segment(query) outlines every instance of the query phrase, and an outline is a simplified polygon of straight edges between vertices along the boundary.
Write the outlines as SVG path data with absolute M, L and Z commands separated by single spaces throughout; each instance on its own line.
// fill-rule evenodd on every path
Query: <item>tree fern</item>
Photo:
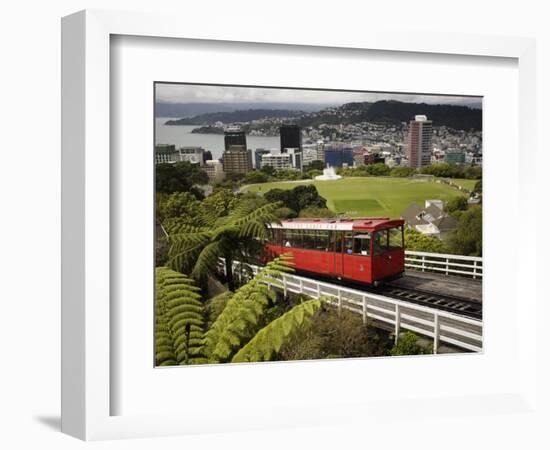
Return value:
M 205 334 L 203 353 L 211 362 L 226 362 L 247 342 L 252 338 L 261 327 L 260 320 L 270 302 L 274 302 L 277 294 L 267 286 L 280 283 L 277 279 L 281 274 L 292 270 L 289 266 L 288 257 L 281 257 L 269 262 L 253 279 L 236 291 L 232 298 L 228 301 L 226 306 Z
M 156 319 L 155 342 L 155 352 L 156 366 L 196 363 L 203 361 L 200 352 L 203 342 L 203 333 L 204 321 L 203 306 L 200 300 L 199 288 L 195 286 L 193 280 L 168 268 L 162 267 L 156 269 Z
M 321 306 L 321 300 L 315 299 L 307 301 L 296 306 L 264 327 L 245 345 L 232 357 L 232 362 L 258 362 L 271 360 L 279 351 L 284 343 L 288 341 L 295 333 L 303 327 Z

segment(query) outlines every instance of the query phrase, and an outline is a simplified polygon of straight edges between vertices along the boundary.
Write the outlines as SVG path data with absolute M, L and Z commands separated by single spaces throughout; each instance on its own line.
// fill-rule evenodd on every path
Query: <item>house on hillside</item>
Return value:
M 419 232 L 427 236 L 437 237 L 439 239 L 444 239 L 450 232 L 456 228 L 457 224 L 456 219 L 445 212 L 445 203 L 441 200 L 432 199 L 425 201 L 424 208 L 416 203 L 412 203 L 400 216 L 405 222 L 406 226 Z

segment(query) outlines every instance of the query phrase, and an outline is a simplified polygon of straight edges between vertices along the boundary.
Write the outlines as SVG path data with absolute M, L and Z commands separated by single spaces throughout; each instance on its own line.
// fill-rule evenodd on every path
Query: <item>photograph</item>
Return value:
M 482 252 L 483 97 L 466 95 L 310 89 L 286 87 L 195 84 L 176 82 L 154 82 L 155 254 L 155 333 L 155 367 L 228 363 L 249 363 L 472 353 L 483 353 Z

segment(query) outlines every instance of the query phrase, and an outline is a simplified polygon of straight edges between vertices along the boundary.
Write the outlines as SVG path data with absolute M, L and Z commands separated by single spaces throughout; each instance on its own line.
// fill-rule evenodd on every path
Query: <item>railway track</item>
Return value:
M 413 288 L 406 288 L 394 286 L 390 283 L 378 288 L 373 288 L 371 291 L 383 295 L 400 300 L 440 309 L 446 311 L 459 314 L 478 319 L 482 319 L 482 303 L 475 301 L 451 295 L 435 293 Z
M 332 278 L 321 277 L 310 273 L 301 273 L 305 276 L 320 281 L 360 290 L 371 293 L 385 296 L 399 300 L 417 304 L 477 319 L 482 319 L 482 303 L 480 302 L 448 294 L 442 294 L 415 288 L 392 285 L 390 281 L 378 287 L 369 286 L 361 283 L 355 283 L 348 280 L 339 280 Z M 300 270 L 296 272 L 300 275 Z

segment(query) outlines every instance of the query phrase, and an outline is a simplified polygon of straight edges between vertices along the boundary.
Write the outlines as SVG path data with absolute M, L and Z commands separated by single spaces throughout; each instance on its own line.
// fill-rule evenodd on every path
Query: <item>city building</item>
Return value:
M 291 155 L 287 153 L 278 153 L 280 154 L 273 153 L 270 153 L 262 155 L 261 160 L 261 167 L 271 166 L 276 170 L 285 170 L 292 169 L 292 162 Z
M 317 144 L 317 151 L 316 160 L 319 160 L 325 162 L 325 145 L 323 140 L 318 140 L 316 146 Z
M 282 152 L 286 148 L 295 148 L 302 149 L 302 136 L 300 127 L 296 125 L 282 125 L 279 130 L 280 130 L 280 147 Z
M 155 147 L 155 164 L 164 163 L 172 163 L 176 162 L 176 152 L 175 145 L 169 144 L 157 144 Z
M 300 148 L 285 148 L 281 150 L 281 154 L 286 154 L 290 156 L 290 161 L 292 169 L 293 168 L 301 171 L 303 168 L 303 154 Z
M 254 152 L 254 168 L 258 170 L 261 169 L 262 157 L 263 155 L 271 153 L 270 152 L 270 150 L 262 148 L 256 148 Z
M 445 154 L 444 161 L 449 164 L 464 164 L 466 159 L 466 157 L 465 152 L 459 149 L 446 149 Z
M 177 150 L 178 154 L 178 161 L 186 161 L 192 164 L 197 164 L 201 166 L 204 164 L 204 149 L 201 147 L 182 147 Z
M 425 115 L 416 115 L 414 120 L 409 121 L 407 156 L 410 168 L 411 167 L 417 168 L 429 165 L 431 161 L 432 141 L 433 130 L 432 125 L 432 121 L 429 121 Z
M 353 154 L 353 149 L 349 147 L 343 147 L 327 146 L 324 151 L 325 155 L 325 160 L 323 161 L 331 167 L 336 167 L 353 166 L 354 161 Z
M 243 146 L 246 148 L 247 144 L 246 143 L 246 136 L 245 132 L 235 129 L 229 129 L 224 132 L 224 142 L 226 152 L 232 146 Z
M 207 160 L 204 167 L 210 181 L 219 182 L 224 179 L 225 175 L 222 162 L 219 160 Z
M 247 150 L 245 146 L 241 145 L 231 145 L 223 154 L 223 169 L 226 174 L 236 173 L 239 174 L 245 174 L 252 169 L 252 163 L 251 152 Z

